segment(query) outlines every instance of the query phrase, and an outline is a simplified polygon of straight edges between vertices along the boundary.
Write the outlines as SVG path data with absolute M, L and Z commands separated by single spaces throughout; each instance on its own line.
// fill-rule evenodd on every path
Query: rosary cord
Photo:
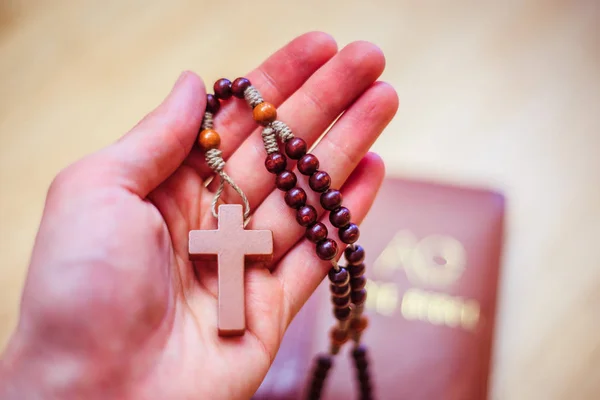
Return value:
M 373 398 L 373 394 L 372 385 L 368 368 L 369 362 L 367 355 L 367 349 L 363 346 L 357 346 L 352 352 L 352 357 L 354 360 L 354 364 L 356 369 L 357 377 L 359 383 L 360 395 L 360 400 L 370 400 Z
M 240 196 L 242 200 L 244 208 L 244 226 L 246 226 L 250 218 L 250 207 L 249 202 L 245 194 L 242 190 L 228 175 L 224 170 L 225 164 L 225 160 L 223 159 L 221 150 L 215 148 L 205 151 L 205 157 L 207 164 L 214 172 L 218 174 L 220 179 L 219 186 L 213 198 L 211 205 L 211 209 L 212 215 L 216 218 L 218 217 L 217 208 L 219 200 L 223 192 L 226 183 L 230 185 Z M 213 128 L 213 114 L 210 112 L 206 112 L 202 124 L 202 130 L 211 129 Z
M 268 125 L 263 129 L 262 133 L 263 143 L 267 154 L 271 154 L 279 151 L 277 140 L 273 126 Z
M 220 109 L 220 100 L 227 100 L 233 96 L 246 101 L 252 110 L 253 119 L 263 127 L 262 138 L 267 155 L 265 162 L 266 169 L 276 176 L 275 186 L 285 193 L 284 200 L 289 207 L 295 210 L 297 223 L 306 229 L 305 238 L 315 244 L 315 252 L 320 259 L 330 261 L 332 266 L 328 273 L 334 317 L 339 321 L 330 331 L 330 345 L 329 354 L 323 354 L 317 358 L 307 395 L 308 399 L 320 399 L 326 378 L 333 364 L 333 360 L 347 342 L 354 341 L 352 355 L 357 371 L 361 400 L 373 399 L 372 386 L 367 368 L 368 364 L 365 347 L 360 344 L 362 334 L 368 326 L 368 319 L 363 314 L 366 299 L 365 252 L 361 246 L 356 244 L 360 234 L 358 226 L 352 222 L 350 210 L 342 205 L 342 195 L 340 191 L 331 187 L 332 180 L 328 173 L 320 169 L 318 157 L 308 152 L 308 145 L 302 138 L 296 137 L 288 125 L 277 119 L 277 110 L 274 105 L 265 101 L 259 92 L 248 79 L 241 77 L 232 82 L 223 78 L 214 84 L 215 95 L 208 94 L 206 111 L 198 141 L 200 148 L 204 150 L 207 163 L 214 172 L 219 175 L 220 183 L 212 204 L 212 214 L 217 215 L 216 206 L 226 183 L 238 192 L 244 203 L 246 224 L 251 209 L 245 195 L 224 171 L 225 163 L 219 150 L 220 136 L 213 129 L 213 115 Z M 329 212 L 329 220 L 333 229 L 338 229 L 337 233 L 342 244 L 347 266 L 339 266 L 337 259 L 340 244 L 328 235 L 328 227 L 318 220 L 319 215 L 315 207 L 307 203 L 307 192 L 298 184 L 296 172 L 287 167 L 287 158 L 297 161 L 295 165 L 299 173 L 307 177 L 310 189 L 319 194 L 319 202 L 323 209 Z

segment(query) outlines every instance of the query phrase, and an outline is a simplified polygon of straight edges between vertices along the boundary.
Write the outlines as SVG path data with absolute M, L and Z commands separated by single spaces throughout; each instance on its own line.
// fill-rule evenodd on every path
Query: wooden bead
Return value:
M 332 284 L 330 284 L 330 290 L 332 297 L 345 297 L 349 295 L 350 295 L 351 291 L 350 285 L 337 286 Z
M 227 79 L 223 78 L 216 81 L 213 87 L 214 92 L 216 97 L 219 99 L 225 100 L 229 99 L 232 95 L 231 86 L 231 82 Z
M 360 382 L 360 390 L 361 394 L 360 396 L 360 400 L 374 400 L 374 398 L 371 393 L 372 389 L 369 383 L 370 382 Z
M 275 174 L 279 174 L 280 172 L 284 171 L 287 165 L 287 161 L 284 155 L 278 152 L 268 154 L 265 160 L 265 166 L 268 171 Z
M 364 261 L 365 257 L 365 252 L 363 247 L 359 245 L 355 245 L 354 249 L 350 246 L 345 249 L 344 253 L 345 257 L 349 264 L 356 265 L 360 264 Z
M 267 102 L 263 102 L 254 107 L 253 112 L 253 117 L 256 122 L 263 125 L 266 125 L 276 120 L 277 115 L 277 111 L 274 105 Z
M 291 189 L 296 186 L 297 180 L 296 175 L 292 172 L 288 170 L 284 170 L 277 175 L 275 183 L 277 188 L 284 191 L 287 191 Z
M 360 318 L 354 319 L 350 322 L 350 329 L 359 332 L 363 332 L 368 326 L 368 318 L 365 316 L 361 316 Z
M 319 166 L 319 161 L 316 156 L 310 154 L 306 154 L 298 160 L 297 166 L 299 171 L 304 175 L 310 176 L 318 170 Z
M 201 149 L 205 151 L 218 148 L 220 145 L 220 136 L 215 130 L 211 129 L 206 129 L 201 131 L 198 138 L 198 143 Z
M 335 327 L 331 329 L 330 333 L 330 337 L 333 343 L 340 346 L 346 343 L 349 339 L 349 333 L 347 330 L 343 330 L 338 327 Z
M 363 275 L 351 278 L 350 283 L 351 287 L 353 291 L 357 291 L 362 289 L 365 288 L 367 281 L 366 277 Z
M 345 207 L 340 207 L 330 213 L 329 219 L 333 226 L 338 228 L 342 228 L 346 226 L 350 223 L 351 218 L 351 214 L 349 209 Z
M 352 278 L 356 277 L 361 276 L 365 273 L 365 265 L 361 263 L 362 264 L 353 265 L 349 265 L 347 268 Z
M 351 311 L 350 307 L 347 307 L 343 308 L 335 308 L 334 311 L 334 317 L 340 321 L 345 321 L 349 319 L 351 312 Z
M 369 380 L 369 378 L 367 370 L 368 366 L 368 362 L 367 360 L 363 358 L 364 359 L 357 359 L 355 360 L 355 364 L 358 370 L 358 375 L 359 381 L 364 382 L 370 381 Z
M 317 359 L 317 364 L 318 368 L 323 368 L 321 369 L 329 370 L 331 367 L 333 362 L 331 357 L 327 355 L 320 355 Z
M 296 219 L 299 224 L 304 227 L 311 225 L 316 221 L 317 217 L 317 213 L 314 207 L 308 205 L 302 206 L 304 207 L 299 208 L 296 214 Z
M 302 188 L 294 187 L 286 192 L 284 199 L 287 205 L 292 208 L 297 209 L 305 205 L 307 198 L 306 192 Z
M 342 196 L 340 191 L 333 189 L 329 189 L 320 196 L 320 203 L 323 208 L 330 211 L 337 209 L 341 205 L 342 201 Z
M 326 238 L 327 238 L 328 232 L 327 228 L 322 222 L 318 222 L 308 227 L 306 231 L 305 236 L 308 240 L 314 243 L 317 243 Z
M 207 94 L 206 105 L 206 111 L 210 112 L 214 115 L 215 114 L 219 111 L 220 107 L 220 102 L 215 96 L 211 94 Z
M 327 376 L 328 372 L 328 370 L 327 370 L 316 368 L 314 372 L 314 379 L 312 385 L 313 388 L 321 388 Z
M 334 306 L 340 308 L 349 306 L 351 304 L 351 300 L 350 295 L 349 295 L 342 297 L 338 297 L 332 296 L 331 299 Z
M 338 234 L 341 241 L 347 244 L 353 244 L 358 240 L 360 235 L 360 231 L 357 225 L 351 222 L 350 224 L 343 228 L 339 229 Z
M 332 260 L 337 254 L 338 248 L 337 244 L 333 239 L 327 238 L 318 243 L 316 247 L 316 252 L 319 258 L 323 260 Z
M 367 294 L 366 289 L 362 289 L 360 290 L 351 292 L 351 297 L 352 303 L 353 303 L 358 306 L 364 304 L 366 300 Z
M 246 78 L 242 77 L 240 77 L 236 79 L 232 82 L 231 89 L 232 95 L 240 99 L 244 99 L 244 93 L 246 89 L 250 86 L 251 86 L 251 82 Z
M 292 159 L 298 160 L 306 154 L 307 150 L 307 146 L 306 142 L 302 139 L 297 137 L 294 137 L 287 141 L 285 147 L 285 151 L 288 156 Z
M 329 189 L 331 183 L 331 179 L 328 173 L 324 171 L 316 171 L 309 179 L 309 187 L 316 192 L 323 192 Z
M 363 345 L 358 345 L 352 352 L 352 356 L 355 360 L 358 359 L 366 359 L 367 351 L 366 347 Z
M 350 276 L 348 272 L 345 268 L 340 268 L 338 272 L 333 268 L 331 268 L 328 274 L 328 276 L 332 284 L 336 286 L 341 286 L 345 285 L 349 282 Z

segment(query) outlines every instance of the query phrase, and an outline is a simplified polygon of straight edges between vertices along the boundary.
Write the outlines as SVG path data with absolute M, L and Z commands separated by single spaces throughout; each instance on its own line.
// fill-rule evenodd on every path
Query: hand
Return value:
M 330 264 L 317 258 L 312 244 L 303 238 L 304 229 L 295 222 L 294 212 L 285 205 L 281 191 L 274 188 L 274 177 L 264 169 L 264 151 L 259 130 L 246 103 L 240 100 L 227 100 L 216 117 L 215 130 L 220 131 L 227 172 L 247 195 L 254 213 L 247 229 L 268 229 L 274 233 L 274 259 L 268 268 L 248 268 L 245 274 L 247 331 L 243 337 L 225 338 L 217 336 L 217 273 L 214 267 L 188 261 L 187 237 L 190 230 L 215 228 L 210 209 L 213 192 L 202 183 L 212 175 L 195 143 L 205 106 L 206 90 L 198 75 L 184 72 L 165 101 L 119 141 L 66 168 L 52 182 L 32 256 L 22 300 L 19 324 L 0 363 L 0 397 L 19 399 L 152 399 L 238 399 L 251 397 L 267 373 L 289 323 L 327 273 Z M 366 152 L 397 111 L 396 92 L 386 83 L 375 82 L 385 67 L 382 52 L 370 43 L 355 42 L 338 52 L 333 38 L 321 33 L 310 33 L 293 40 L 247 76 L 266 100 L 278 106 L 278 117 L 311 146 L 340 113 L 345 112 L 313 151 L 332 178 L 332 187 L 342 187 L 344 202 L 353 212 L 353 221 L 360 222 L 371 205 L 385 172 L 381 159 Z M 225 191 L 225 202 L 239 202 L 236 192 Z M 318 197 L 309 194 L 310 204 L 318 205 Z

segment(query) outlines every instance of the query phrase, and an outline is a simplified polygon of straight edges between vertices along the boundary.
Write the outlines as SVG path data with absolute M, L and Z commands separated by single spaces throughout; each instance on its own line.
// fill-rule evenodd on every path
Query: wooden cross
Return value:
M 245 330 L 244 281 L 244 260 L 267 261 L 271 259 L 273 252 L 273 239 L 272 232 L 267 230 L 244 230 L 243 221 L 243 209 L 241 205 L 225 204 L 218 207 L 218 230 L 195 230 L 189 232 L 189 252 L 190 260 L 217 260 L 218 264 L 218 330 L 220 336 L 234 336 L 243 335 Z

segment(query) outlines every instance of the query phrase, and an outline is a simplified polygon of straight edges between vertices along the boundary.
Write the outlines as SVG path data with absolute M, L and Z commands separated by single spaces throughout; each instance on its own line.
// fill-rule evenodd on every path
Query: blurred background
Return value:
M 56 172 L 80 157 L 114 141 L 162 100 L 183 68 L 196 71 L 209 83 L 222 76 L 233 77 L 245 74 L 275 50 L 299 34 L 315 29 L 331 33 L 341 46 L 355 40 L 369 40 L 380 46 L 387 56 L 387 68 L 382 78 L 397 88 L 401 101 L 400 112 L 373 148 L 385 158 L 389 175 L 492 188 L 507 196 L 507 237 L 501 285 L 491 392 L 492 399 L 597 399 L 600 392 L 600 262 L 595 255 L 600 233 L 600 2 L 594 0 L 454 1 L 388 1 L 320 0 L 289 1 L 107 0 L 1 0 L 0 11 L 0 348 L 5 345 L 17 321 L 19 297 L 47 188 Z

